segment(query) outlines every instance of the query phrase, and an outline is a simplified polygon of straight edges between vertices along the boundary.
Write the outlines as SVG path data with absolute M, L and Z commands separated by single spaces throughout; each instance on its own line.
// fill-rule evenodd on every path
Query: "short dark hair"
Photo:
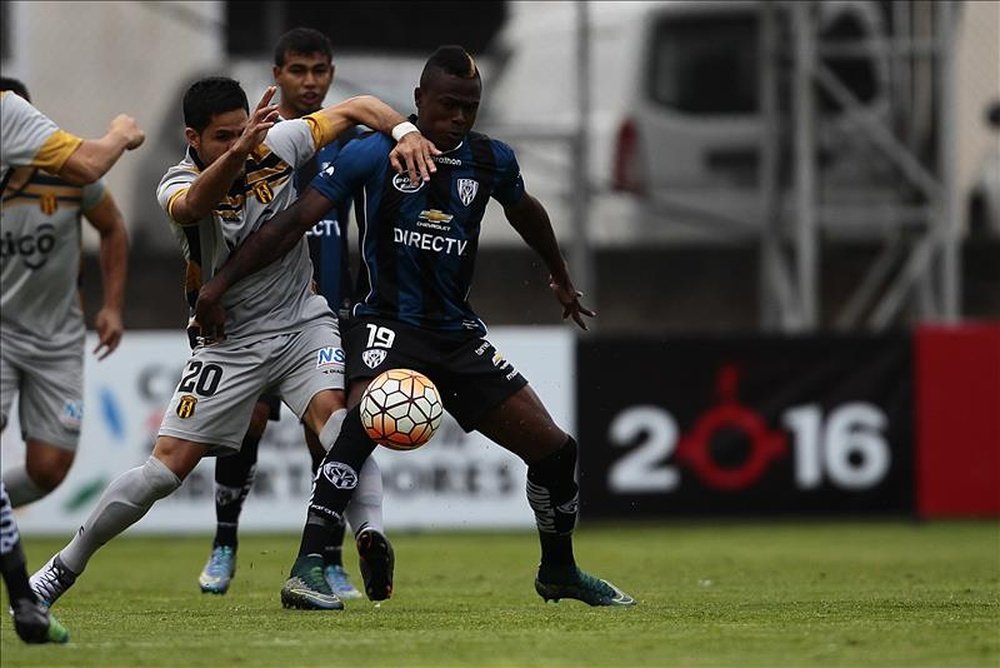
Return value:
M 189 87 L 183 98 L 183 110 L 185 126 L 191 128 L 200 133 L 210 124 L 213 116 L 241 108 L 249 114 L 248 98 L 238 81 L 227 77 L 215 76 L 200 79 Z
M 279 38 L 274 51 L 274 64 L 280 68 L 284 65 L 286 53 L 310 54 L 317 52 L 323 53 L 332 62 L 332 46 L 328 37 L 315 29 L 301 27 L 291 29 Z
M 460 45 L 445 45 L 438 48 L 427 60 L 420 77 L 420 87 L 425 87 L 433 76 L 442 73 L 466 79 L 478 79 L 480 74 L 473 57 Z
M 24 83 L 17 79 L 10 77 L 0 77 L 0 91 L 10 91 L 30 102 L 30 97 L 27 88 Z

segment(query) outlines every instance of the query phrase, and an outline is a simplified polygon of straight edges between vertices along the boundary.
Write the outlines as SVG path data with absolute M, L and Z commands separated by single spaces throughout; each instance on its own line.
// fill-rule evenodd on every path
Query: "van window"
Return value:
M 741 114 L 756 112 L 758 107 L 757 45 L 758 41 L 757 18 L 752 15 L 714 15 L 695 17 L 672 16 L 660 19 L 654 28 L 649 65 L 648 96 L 653 101 L 684 113 Z

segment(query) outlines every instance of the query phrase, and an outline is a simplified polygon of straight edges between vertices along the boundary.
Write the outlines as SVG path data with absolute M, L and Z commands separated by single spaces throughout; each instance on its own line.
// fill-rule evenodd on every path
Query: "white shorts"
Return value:
M 83 394 L 84 344 L 83 339 L 60 350 L 43 350 L 5 333 L 0 339 L 0 421 L 5 428 L 15 395 L 19 396 L 19 418 L 22 439 L 39 441 L 67 450 L 75 451 L 78 445 L 83 415 Z
M 158 433 L 209 446 L 209 454 L 221 454 L 230 450 L 239 450 L 250 421 L 254 405 L 262 393 L 269 392 L 280 395 L 283 402 L 301 419 L 313 397 L 321 390 L 344 390 L 344 356 L 336 319 L 331 316 L 309 321 L 297 332 L 274 336 L 249 343 L 244 339 L 197 347 L 192 353 L 166 410 Z

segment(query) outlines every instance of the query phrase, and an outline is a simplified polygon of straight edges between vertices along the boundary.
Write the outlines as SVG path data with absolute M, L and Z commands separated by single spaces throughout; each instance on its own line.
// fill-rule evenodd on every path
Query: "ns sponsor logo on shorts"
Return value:
M 321 470 L 323 474 L 336 489 L 354 489 L 358 483 L 358 476 L 354 469 L 348 465 L 341 462 L 328 462 L 323 465 Z
M 316 369 L 326 373 L 331 373 L 342 372 L 345 364 L 346 357 L 343 349 L 338 347 L 326 346 L 317 351 Z
M 83 405 L 81 402 L 65 401 L 59 420 L 62 424 L 69 429 L 79 431 L 81 427 L 83 418 Z

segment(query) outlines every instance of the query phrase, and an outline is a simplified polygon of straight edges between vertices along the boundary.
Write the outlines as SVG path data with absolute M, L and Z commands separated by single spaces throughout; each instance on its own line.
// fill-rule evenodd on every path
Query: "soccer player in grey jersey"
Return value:
M 269 267 L 235 286 L 224 302 L 230 317 L 217 340 L 202 338 L 191 354 L 165 413 L 154 448 L 146 463 L 123 473 L 110 484 L 75 537 L 30 578 L 34 591 L 50 605 L 72 585 L 98 548 L 139 520 L 155 501 L 175 491 L 203 457 L 238 450 L 258 396 L 272 390 L 318 435 L 326 448 L 336 440 L 344 414 L 343 358 L 336 318 L 323 298 L 310 292 L 311 268 L 304 240 Z M 238 82 L 214 76 L 194 83 L 184 98 L 185 133 L 189 146 L 187 156 L 164 175 L 156 193 L 187 256 L 197 262 L 188 272 L 209 279 L 248 235 L 295 199 L 293 173 L 321 147 L 352 126 L 360 123 L 394 136 L 398 140 L 392 158 L 395 169 L 428 179 L 435 168 L 430 158 L 437 150 L 399 114 L 374 97 L 357 97 L 301 118 L 275 124 L 277 110 L 269 103 L 276 89 L 270 87 L 252 114 Z M 344 606 L 334 594 L 312 601 L 317 606 L 333 610 Z M 307 576 L 325 582 L 321 567 Z
M 0 182 L 5 187 L 15 167 L 38 167 L 78 184 L 92 183 L 105 174 L 125 151 L 139 147 L 144 142 L 144 134 L 132 118 L 123 114 L 114 118 L 106 135 L 98 140 L 84 140 L 63 130 L 19 95 L 3 90 L 0 94 Z M 39 602 L 29 585 L 24 554 L 4 484 L 0 480 L 0 572 L 7 587 L 16 632 L 21 639 L 28 643 L 63 642 L 68 641 L 68 632 Z
M 15 394 L 20 397 L 20 423 L 27 450 L 25 464 L 5 468 L 2 478 L 14 509 L 44 497 L 61 483 L 73 462 L 79 439 L 83 408 L 83 378 L 85 325 L 77 287 L 80 271 L 81 242 L 80 219 L 83 215 L 98 231 L 105 302 L 95 321 L 102 358 L 115 350 L 122 336 L 122 311 L 127 261 L 127 231 L 121 214 L 102 180 L 79 187 L 35 167 L 18 167 L 3 190 L 0 268 L 0 424 L 6 425 Z M 18 79 L 0 78 L 0 89 L 11 90 L 29 100 L 27 89 Z

